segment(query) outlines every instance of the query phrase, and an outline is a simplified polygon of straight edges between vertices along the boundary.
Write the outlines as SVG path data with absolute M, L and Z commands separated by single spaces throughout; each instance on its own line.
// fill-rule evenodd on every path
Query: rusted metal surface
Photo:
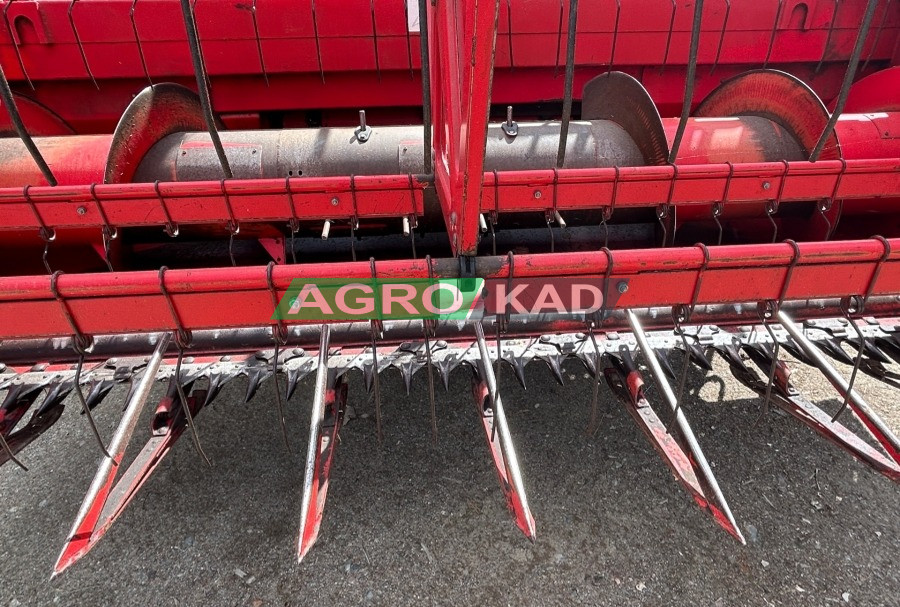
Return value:
M 113 134 L 103 178 L 103 183 L 128 183 L 134 181 L 134 176 L 142 160 L 153 147 L 167 136 L 175 133 L 200 130 L 204 127 L 199 99 L 195 93 L 185 87 L 169 83 L 163 83 L 143 89 L 129 105 L 122 116 Z M 163 181 L 175 181 L 173 175 Z
M 709 95 L 696 110 L 696 115 L 702 117 L 741 116 L 752 115 L 765 117 L 777 123 L 789 131 L 800 144 L 807 155 L 811 152 L 828 121 L 829 114 L 823 102 L 807 84 L 790 74 L 768 70 L 748 72 L 725 82 Z M 825 150 L 821 156 L 822 160 L 837 159 L 841 157 L 838 135 L 832 135 L 827 142 Z
M 645 165 L 661 165 L 667 163 L 669 147 L 659 113 L 648 92 L 633 76 L 620 72 L 609 72 L 593 79 L 585 85 L 582 100 L 582 120 L 608 120 L 619 124 L 631 137 L 641 151 Z

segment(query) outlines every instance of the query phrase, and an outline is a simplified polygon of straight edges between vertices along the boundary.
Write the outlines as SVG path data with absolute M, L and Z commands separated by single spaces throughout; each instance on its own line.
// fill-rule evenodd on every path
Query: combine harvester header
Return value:
M 248 402 L 265 381 L 275 382 L 274 408 L 287 449 L 302 449 L 285 427 L 284 412 L 303 377 L 315 378 L 304 481 L 298 503 L 298 558 L 303 558 L 318 537 L 337 440 L 350 394 L 348 379 L 358 372 L 373 399 L 381 439 L 380 373 L 397 368 L 407 386 L 424 369 L 435 438 L 438 432 L 436 385 L 462 365 L 472 369 L 474 408 L 516 525 L 531 539 L 536 532 L 498 372 L 506 364 L 524 386 L 529 362 L 541 360 L 562 383 L 564 362 L 577 358 L 594 378 L 585 385 L 584 411 L 589 433 L 596 432 L 601 383 L 606 383 L 696 503 L 739 542 L 745 541 L 683 407 L 690 366 L 712 371 L 711 356 L 720 355 L 738 380 L 759 395 L 763 417 L 774 405 L 894 482 L 900 481 L 900 442 L 854 387 L 860 372 L 895 386 L 900 341 L 900 5 L 890 0 L 830 2 L 695 0 L 581 0 L 257 0 L 242 4 L 213 0 L 4 0 L 0 49 L 0 390 L 0 461 L 26 469 L 29 445 L 59 421 L 70 396 L 97 438 L 101 462 L 55 568 L 59 574 L 88 552 L 109 528 L 185 431 L 202 457 L 202 413 L 230 381 L 246 376 Z M 821 371 L 843 404 L 833 408 L 811 402 L 793 386 L 784 353 Z M 132 463 L 123 459 L 157 379 L 168 383 L 153 415 L 148 441 Z M 91 413 L 118 385 L 130 386 L 117 430 L 97 426 Z M 654 400 L 643 389 L 648 372 L 660 389 Z

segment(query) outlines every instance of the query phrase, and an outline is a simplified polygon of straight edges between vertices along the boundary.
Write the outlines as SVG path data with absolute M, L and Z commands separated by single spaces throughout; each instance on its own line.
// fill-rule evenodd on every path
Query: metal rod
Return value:
M 885 23 L 890 12 L 890 7 L 892 0 L 887 0 L 875 37 L 870 47 L 870 49 L 866 59 L 861 68 L 864 72 L 866 70 L 874 52 L 877 49 Z
M 204 63 L 195 21 L 191 6 L 190 0 L 180 0 L 186 32 L 190 49 L 191 58 L 195 75 L 205 123 L 217 155 L 221 167 L 226 178 L 231 179 L 233 175 L 220 138 L 217 129 L 212 109 L 208 84 L 208 79 Z
M 880 434 L 874 438 L 894 452 L 892 455 L 896 462 L 900 453 L 900 441 L 865 401 L 858 392 L 853 389 L 841 375 L 827 360 L 820 350 L 804 335 L 802 331 L 784 311 L 778 311 L 777 316 L 779 321 L 784 328 L 841 395 L 849 398 L 849 402 L 853 410 L 862 420 L 871 434 Z
M 629 322 L 638 344 L 666 401 L 675 414 L 675 421 L 686 443 L 688 448 L 711 491 L 716 502 L 726 516 L 735 534 L 741 542 L 745 542 L 734 518 L 709 465 L 683 412 L 678 409 L 678 401 L 669 384 L 651 346 L 638 317 L 633 310 L 627 310 L 626 314 Z
M 576 39 L 578 0 L 570 0 L 568 28 L 564 97 L 562 120 L 560 129 L 559 144 L 557 159 L 557 168 L 563 168 L 565 162 L 567 141 L 570 121 L 572 112 L 573 96 L 574 70 Z
M 94 503 L 100 494 L 110 481 L 110 474 L 114 474 L 113 467 L 118 468 L 124 455 L 137 423 L 152 390 L 162 361 L 171 340 L 171 333 L 164 333 L 160 337 L 139 383 L 128 399 L 123 416 L 109 446 L 109 453 L 103 455 L 98 469 L 87 492 L 68 536 L 70 540 L 77 534 L 87 516 L 94 508 Z M 105 500 L 110 495 L 108 491 Z M 63 554 L 67 551 L 64 547 Z
M 484 328 L 481 323 L 475 323 L 475 328 L 483 377 L 489 392 L 492 396 L 492 407 L 494 418 L 494 422 L 499 434 L 501 450 L 507 465 L 507 471 L 511 480 L 512 486 L 520 501 L 523 512 L 530 514 L 530 510 L 525 492 L 521 471 L 507 422 L 501 398 L 497 390 L 497 384 L 485 338 Z M 529 524 L 528 536 L 533 538 L 535 534 L 534 523 L 529 516 L 528 526 Z
M 301 508 L 301 524 L 298 545 L 298 560 L 302 559 L 303 540 L 306 530 L 308 516 L 310 511 L 318 449 L 318 440 L 321 427 L 324 419 L 326 395 L 328 387 L 328 359 L 330 343 L 330 326 L 324 323 L 321 328 L 315 389 L 310 425 Z
M 281 345 L 280 339 L 277 333 L 277 329 L 272 329 L 275 334 L 275 344 L 272 369 L 273 376 L 274 390 L 276 397 L 277 410 L 283 439 L 288 452 L 292 453 L 287 431 L 285 419 L 284 405 L 282 396 L 280 392 L 278 377 L 278 363 Z
M 702 20 L 703 0 L 695 0 L 693 21 L 685 86 L 685 92 L 682 110 L 676 133 L 669 156 L 669 163 L 674 164 L 683 138 L 690 112 L 694 93 L 700 33 Z
M 432 111 L 430 65 L 427 8 L 427 0 L 418 0 L 419 12 L 420 51 L 423 103 L 424 155 L 424 164 L 425 172 L 429 174 L 433 172 L 432 159 Z
M 69 23 L 77 45 L 81 59 L 87 74 L 96 89 L 99 91 L 100 89 L 99 85 L 90 67 L 85 50 L 75 23 L 73 12 L 77 0 L 71 0 L 67 12 Z
M 0 446 L 7 455 L 9 459 L 15 463 L 18 467 L 27 472 L 28 470 L 27 466 L 22 463 L 19 459 L 18 460 L 1 432 L 0 435 Z
M 835 105 L 835 109 L 828 121 L 818 141 L 809 156 L 810 162 L 817 162 L 841 115 L 849 95 L 851 85 L 854 79 L 864 44 L 879 0 L 869 0 L 847 68 L 838 98 Z
M 98 429 L 90 408 L 87 403 L 81 388 L 81 383 L 80 378 L 85 360 L 85 354 L 81 353 L 77 364 L 75 374 L 74 389 L 82 407 L 82 411 L 86 417 L 93 434 L 104 456 L 109 457 L 109 450 L 105 445 Z
M 177 394 L 180 401 L 182 410 L 191 433 L 192 439 L 196 450 L 208 466 L 212 465 L 210 460 L 204 452 L 191 410 L 189 401 L 181 382 L 181 367 L 184 357 L 184 348 L 178 339 L 179 343 L 178 357 L 176 363 L 174 375 L 172 379 L 175 385 Z
M 136 7 L 138 0 L 133 0 L 130 10 L 130 19 L 142 67 L 144 74 L 148 82 L 149 86 L 153 87 L 153 82 L 148 69 L 144 52 L 142 47 L 139 33 L 136 22 L 135 15 Z
M 849 309 L 844 309 L 844 317 L 846 321 L 855 331 L 859 340 L 858 350 L 848 384 L 848 389 L 838 410 L 832 418 L 832 422 L 836 422 L 849 404 L 849 392 L 853 389 L 860 367 L 864 353 L 866 349 L 866 340 L 865 336 L 855 321 L 851 318 Z
M 594 378 L 592 392 L 590 420 L 586 430 L 587 436 L 591 436 L 595 435 L 598 413 L 599 390 L 601 378 L 601 364 L 602 356 L 594 332 L 594 325 L 593 322 L 589 324 L 589 334 L 594 351 Z
M 13 126 L 22 142 L 49 184 L 52 186 L 57 186 L 57 181 L 42 155 L 29 134 L 21 118 L 18 108 L 8 81 L 1 64 L 0 66 L 0 99 L 6 108 L 11 120 Z
M 687 338 L 686 332 L 682 326 L 682 320 L 687 320 L 686 315 L 673 311 L 673 318 L 675 322 L 675 332 L 680 335 L 684 354 L 683 365 L 679 379 L 678 390 L 676 396 L 676 405 L 671 417 L 666 424 L 667 431 L 669 430 L 673 421 L 680 411 L 681 406 L 683 402 L 684 390 L 686 385 L 686 381 L 690 366 L 691 358 L 691 353 Z
M 428 323 L 423 323 L 423 332 L 426 350 L 426 363 L 428 379 L 430 411 L 433 441 L 437 444 L 438 436 L 438 430 L 436 416 L 436 402 L 434 382 L 433 360 L 431 344 L 429 334 L 430 327 Z

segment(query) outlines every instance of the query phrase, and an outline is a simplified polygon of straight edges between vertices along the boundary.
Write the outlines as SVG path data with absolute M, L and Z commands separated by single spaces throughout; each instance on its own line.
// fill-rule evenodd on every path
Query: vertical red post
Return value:
M 442 0 L 429 4 L 430 59 L 431 63 L 436 185 L 453 251 L 457 255 L 474 255 L 478 244 L 480 201 L 486 138 L 490 106 L 499 0 Z

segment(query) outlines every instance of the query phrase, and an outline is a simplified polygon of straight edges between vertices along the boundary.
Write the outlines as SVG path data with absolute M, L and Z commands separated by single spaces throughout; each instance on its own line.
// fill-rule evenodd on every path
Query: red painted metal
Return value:
M 257 0 L 250 5 L 219 0 L 200 0 L 194 4 L 199 35 L 211 80 L 214 104 L 220 112 L 239 113 L 347 107 L 416 107 L 420 102 L 418 33 L 409 29 L 403 0 L 372 3 L 368 0 Z M 39 2 L 4 0 L 0 3 L 4 24 L 0 29 L 0 59 L 8 75 L 26 92 L 29 81 L 35 84 L 34 97 L 81 132 L 110 131 L 134 93 L 151 80 L 187 83 L 193 76 L 183 27 L 176 0 L 43 0 Z M 706 2 L 699 53 L 698 93 L 704 95 L 725 76 L 762 65 L 791 67 L 824 61 L 823 69 L 798 74 L 828 101 L 836 94 L 864 7 L 865 2 L 787 1 L 756 3 L 751 11 L 723 2 Z M 693 2 L 675 3 L 670 0 L 642 0 L 629 2 L 603 2 L 578 16 L 576 64 L 584 75 L 576 77 L 576 92 L 585 79 L 610 65 L 635 72 L 670 116 L 682 98 Z M 558 69 L 564 61 L 566 6 L 556 0 L 513 0 L 499 3 L 495 95 L 496 103 L 529 103 L 562 97 Z M 865 52 L 871 67 L 883 67 L 892 60 L 900 19 L 890 3 L 884 3 L 877 13 Z M 91 99 L 90 104 L 72 103 L 72 99 Z M 531 73 L 526 80 L 518 76 L 526 69 Z
M 652 445 L 662 458 L 680 484 L 689 492 L 699 507 L 708 511 L 719 525 L 744 545 L 745 541 L 739 529 L 734 526 L 726 513 L 727 507 L 717 504 L 704 487 L 702 473 L 690 453 L 683 446 L 683 437 L 672 434 L 650 405 L 645 394 L 643 376 L 631 360 L 606 369 L 604 373 L 607 383 Z
M 697 306 L 714 306 L 710 317 L 734 324 L 763 301 L 791 331 L 785 302 L 803 318 L 826 313 L 808 300 L 850 301 L 872 302 L 865 314 L 895 315 L 900 287 L 900 120 L 892 89 L 900 54 L 900 15 L 888 1 L 768 0 L 746 7 L 708 0 L 701 15 L 694 0 L 605 1 L 579 13 L 574 67 L 575 99 L 588 79 L 621 68 L 645 85 L 663 116 L 706 97 L 689 122 L 668 120 L 662 125 L 671 145 L 676 129 L 685 136 L 673 165 L 485 172 L 486 134 L 492 105 L 527 105 L 516 119 L 552 117 L 561 95 L 568 4 L 559 0 L 445 0 L 427 3 L 434 148 L 434 175 L 381 175 L 130 184 L 134 167 L 161 135 L 214 126 L 213 111 L 231 128 L 345 124 L 352 110 L 367 108 L 373 121 L 420 123 L 419 36 L 409 24 L 409 3 L 365 0 L 254 0 L 251 4 L 212 0 L 193 1 L 202 55 L 188 46 L 177 0 L 0 0 L 0 62 L 12 79 L 28 126 L 37 135 L 67 130 L 109 132 L 118 121 L 117 135 L 40 139 L 27 157 L 17 139 L 0 144 L 0 223 L 4 252 L 35 248 L 57 248 L 77 268 L 91 267 L 77 248 L 109 263 L 109 272 L 0 277 L 0 340 L 44 356 L 53 337 L 71 337 L 80 348 L 94 335 L 113 345 L 157 331 L 175 332 L 181 360 L 192 334 L 251 327 L 240 335 L 287 335 L 272 309 L 297 279 L 335 278 L 365 282 L 376 276 L 375 263 L 363 262 L 140 271 L 113 270 L 146 266 L 163 248 L 145 228 L 195 226 L 186 236 L 203 240 L 218 233 L 256 239 L 281 263 L 287 258 L 284 238 L 315 222 L 369 219 L 366 228 L 402 218 L 414 249 L 416 217 L 433 233 L 431 200 L 437 195 L 454 259 L 379 259 L 376 275 L 381 279 L 482 277 L 501 281 L 570 278 L 606 282 L 619 296 L 605 303 L 619 323 L 624 315 L 663 388 L 663 375 L 635 312 L 638 308 L 680 308 L 687 322 Z M 171 394 L 160 405 L 150 442 L 116 488 L 102 465 L 57 566 L 57 573 L 91 549 L 191 421 L 227 380 L 210 372 L 210 399 L 197 392 L 180 413 Z M 744 540 L 671 393 L 679 428 L 672 433 L 652 410 L 633 360 L 610 355 L 605 377 L 694 500 L 740 540 Z M 542 213 L 551 236 L 566 225 L 561 211 L 580 229 L 602 215 L 629 239 L 632 230 L 643 248 L 662 230 L 662 248 L 606 249 L 568 252 L 475 257 L 486 213 L 503 229 L 527 219 L 502 214 Z M 301 559 L 318 535 L 347 388 L 328 367 L 330 328 L 315 321 L 321 344 L 299 542 Z M 534 534 L 481 323 L 474 325 L 480 356 L 475 391 L 481 422 L 510 507 L 525 534 Z M 884 457 L 794 393 L 774 349 L 775 404 L 896 481 L 897 441 L 860 399 L 848 404 L 889 456 Z M 17 433 L 15 428 L 35 399 L 23 384 L 0 406 L 0 435 L 11 438 L 8 458 L 60 418 L 64 395 Z M 730 229 L 745 219 L 733 241 L 766 244 L 667 247 L 680 222 L 718 220 L 721 210 Z M 192 79 L 202 63 L 210 71 L 211 109 L 201 76 L 204 122 L 193 93 L 182 90 L 164 104 L 149 98 Z M 511 318 L 516 336 L 583 329 L 584 318 L 566 318 L 544 323 Z M 863 64 L 846 107 L 874 114 L 831 116 L 822 101 L 846 94 L 844 71 Z M 737 377 L 768 398 L 771 389 L 745 367 L 736 346 L 729 364 Z M 660 125 L 647 97 L 636 87 L 644 104 L 624 130 L 636 141 L 634 124 L 651 115 L 658 134 Z M 278 366 L 277 349 L 270 368 L 253 367 L 247 399 Z M 34 167 L 45 159 L 61 185 L 51 188 Z M 377 324 L 357 324 L 373 346 L 397 337 L 376 337 Z M 144 92 L 119 121 L 131 97 L 148 82 L 169 83 Z M 828 142 L 817 162 L 801 161 L 820 139 Z M 358 337 L 343 336 L 353 356 L 364 354 Z M 37 256 L 16 263 L 11 271 L 32 272 Z M 800 79 L 763 69 L 735 77 L 749 67 L 779 67 Z M 851 240 L 871 228 L 887 238 Z M 543 250 L 540 242 L 523 240 L 522 250 Z M 878 24 L 856 42 L 863 21 Z M 607 116 L 630 109 L 625 96 Z M 166 337 L 157 344 L 157 363 L 167 347 Z M 367 141 L 346 131 L 352 146 Z M 801 239 L 775 243 L 778 233 Z M 118 453 L 104 464 L 119 469 Z
M 301 561 L 312 547 L 318 537 L 328 489 L 329 476 L 340 429 L 343 424 L 344 414 L 348 390 L 348 385 L 345 380 L 339 380 L 336 386 L 329 386 L 325 394 L 325 417 L 320 426 L 316 448 L 316 456 L 312 481 L 309 511 L 298 543 L 298 557 Z
M 628 283 L 628 290 L 614 303 L 617 309 L 772 300 L 799 300 L 845 296 L 851 294 L 893 295 L 900 292 L 900 239 L 887 240 L 892 251 L 886 256 L 881 240 L 800 243 L 796 251 L 789 243 L 711 247 L 623 250 L 613 252 L 610 259 L 602 252 L 521 255 L 514 258 L 516 278 L 572 276 L 605 276 L 608 269 L 611 281 Z M 73 335 L 76 331 L 88 335 L 175 330 L 180 322 L 186 330 L 271 326 L 272 293 L 269 289 L 266 266 L 182 270 L 60 275 L 56 282 L 58 298 L 52 288 L 52 276 L 0 277 L 0 339 Z M 354 263 L 286 265 L 276 266 L 272 273 L 274 292 L 280 300 L 293 279 L 338 276 L 365 281 L 372 277 L 369 262 Z M 379 261 L 379 278 L 428 278 L 430 269 L 424 260 Z M 508 258 L 481 258 L 476 270 L 484 278 L 506 278 L 510 272 Z M 459 264 L 454 260 L 434 260 L 431 270 L 435 277 L 459 277 Z M 175 320 L 161 284 L 169 296 L 178 316 Z
M 556 209 L 654 207 L 665 202 L 685 207 L 722 201 L 725 205 L 766 200 L 784 202 L 825 198 L 880 198 L 893 196 L 900 184 L 900 161 L 896 159 L 879 160 L 799 162 L 795 163 L 771 163 L 695 165 L 679 167 L 676 174 L 672 166 L 610 169 L 580 169 L 502 172 L 495 177 L 492 173 L 485 173 L 482 212 L 544 211 L 552 206 L 556 189 Z M 539 198 L 534 195 L 537 191 L 543 192 Z
M 900 111 L 900 70 L 900 66 L 895 66 L 870 75 L 854 83 L 851 88 L 844 110 L 848 112 L 859 113 Z
M 40 138 L 39 149 L 61 184 L 78 184 L 103 183 L 105 170 L 111 138 L 106 135 L 86 135 L 74 137 L 50 137 Z M 0 187 L 21 186 L 26 183 L 33 185 L 48 185 L 47 181 L 20 141 L 15 138 L 4 139 L 4 145 L 0 146 Z
M 509 509 L 518 527 L 529 539 L 534 540 L 535 536 L 535 522 L 531 512 L 514 488 L 510 476 L 508 464 L 495 428 L 496 423 L 492 409 L 490 391 L 485 381 L 477 380 L 473 382 L 473 395 L 476 408 L 496 472 Z
M 478 241 L 478 203 L 482 185 L 478 177 L 483 171 L 486 132 L 489 112 L 499 0 L 480 3 L 474 0 L 451 0 L 429 8 L 429 26 L 435 43 L 431 50 L 431 63 L 433 67 L 432 90 L 435 130 L 434 137 L 436 186 L 440 196 L 453 253 L 464 255 L 473 253 Z
M 423 191 L 430 184 L 420 176 L 391 175 L 385 176 L 334 177 L 164 183 L 156 184 L 111 184 L 0 189 L 0 231 L 38 228 L 42 225 L 52 228 L 100 227 L 106 224 L 115 227 L 164 226 L 170 221 L 177 225 L 202 224 L 221 225 L 233 218 L 240 223 L 269 222 L 287 223 L 293 219 L 312 220 L 387 217 L 394 218 L 411 214 L 422 215 L 424 211 Z
M 900 482 L 900 455 L 877 429 L 867 425 L 871 434 L 877 438 L 879 445 L 888 453 L 887 457 L 869 445 L 844 425 L 834 420 L 831 415 L 803 397 L 791 386 L 785 382 L 780 382 L 779 389 L 782 393 L 774 395 L 773 402 L 788 413 L 801 421 L 823 437 L 840 447 L 860 461 L 868 465 L 895 482 Z M 861 411 L 856 410 L 857 415 L 865 426 L 868 417 Z
M 16 105 L 30 134 L 34 136 L 49 136 L 70 134 L 74 131 L 65 121 L 45 106 L 23 95 L 15 94 Z M 0 137 L 14 137 L 16 133 L 7 111 L 3 108 L 0 112 Z M 4 105 L 0 103 L 0 109 Z
M 557 210 L 596 208 L 652 208 L 664 201 L 681 207 L 704 206 L 719 200 L 731 206 L 771 199 L 787 203 L 825 198 L 846 199 L 872 199 L 875 208 L 892 209 L 889 197 L 900 196 L 900 159 L 781 163 L 717 164 L 680 167 L 676 175 L 671 166 L 610 169 L 575 169 L 501 172 L 484 174 L 481 212 L 543 211 L 553 206 L 555 188 Z M 112 227 L 158 226 L 167 223 L 220 225 L 230 219 L 221 182 L 178 182 L 154 184 L 111 184 L 0 189 L 0 231 L 38 230 L 43 226 L 62 229 L 102 227 L 107 220 Z M 311 221 L 403 216 L 412 212 L 424 214 L 423 190 L 430 184 L 418 177 L 403 176 L 356 176 L 352 189 L 349 177 L 306 178 L 228 181 L 223 184 L 236 220 L 242 223 L 276 222 L 285 224 L 295 217 Z
M 141 489 L 187 428 L 186 420 L 176 396 L 166 396 L 160 402 L 155 413 L 151 437 L 136 458 L 122 474 L 118 483 L 117 478 L 125 452 L 116 453 L 109 472 L 81 522 L 68 539 L 54 567 L 54 576 L 60 574 L 90 551 L 105 534 Z M 196 391 L 187 398 L 187 405 L 195 416 L 201 411 L 206 395 L 204 391 Z

